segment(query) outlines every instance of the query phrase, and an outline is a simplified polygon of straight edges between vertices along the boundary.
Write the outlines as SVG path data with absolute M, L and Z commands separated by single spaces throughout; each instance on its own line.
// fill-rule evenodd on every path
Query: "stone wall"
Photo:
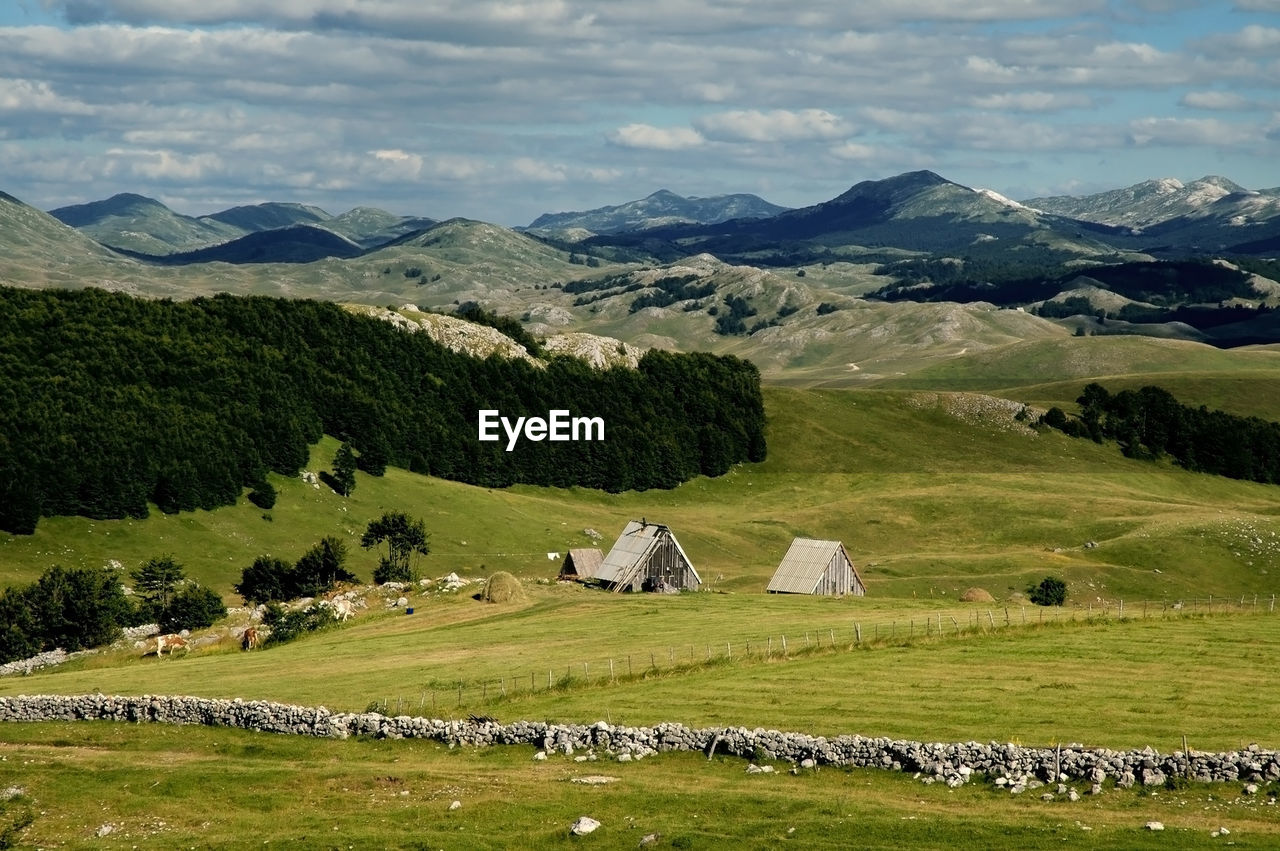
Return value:
M 1049 782 L 1086 781 L 1097 791 L 1108 777 L 1121 786 L 1164 784 L 1168 776 L 1206 782 L 1268 783 L 1280 779 L 1280 753 L 1251 746 L 1247 750 L 1221 753 L 1180 752 L 1164 755 L 1150 749 L 1121 751 L 1070 746 L 1050 749 L 995 743 L 929 743 L 857 736 L 815 737 L 799 733 L 740 728 L 691 729 L 675 722 L 650 727 L 613 726 L 602 721 L 587 725 L 518 721 L 503 725 L 491 720 L 446 720 L 367 713 L 333 713 L 322 707 L 306 707 L 268 702 L 173 696 L 114 696 L 96 695 L 0 697 L 0 722 L 98 720 L 220 726 L 268 732 L 334 738 L 364 735 L 385 738 L 422 738 L 453 745 L 487 746 L 509 744 L 530 745 L 545 752 L 603 754 L 624 761 L 668 751 L 695 751 L 788 762 L 805 767 L 824 765 L 875 768 L 918 773 L 926 780 L 957 786 L 979 777 L 1017 792 Z

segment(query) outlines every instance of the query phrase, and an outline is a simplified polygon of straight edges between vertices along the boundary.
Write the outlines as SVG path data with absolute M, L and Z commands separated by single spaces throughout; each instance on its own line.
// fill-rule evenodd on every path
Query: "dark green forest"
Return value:
M 324 302 L 222 295 L 183 302 L 145 300 L 94 289 L 71 291 L 0 288 L 0 530 L 30 534 L 41 516 L 145 517 L 151 502 L 167 513 L 235 503 L 245 487 L 261 488 L 268 470 L 292 476 L 307 462 L 309 445 L 326 433 L 350 443 L 359 455 L 414 471 L 489 487 L 520 483 L 622 490 L 672 487 L 698 474 L 721 475 L 735 462 L 765 458 L 764 415 L 757 368 L 734 357 L 649 351 L 637 369 L 595 370 L 580 360 L 558 356 L 544 367 L 498 357 L 482 360 L 449 351 L 426 337 Z M 544 416 L 552 408 L 605 420 L 604 442 L 522 442 L 511 452 L 500 442 L 478 441 L 477 411 L 497 408 L 505 417 Z
M 1072 436 L 1090 438 L 1098 442 L 1114 440 L 1126 456 L 1150 460 L 1167 457 L 1188 470 L 1271 484 L 1280 483 L 1280 424 L 1255 417 L 1243 417 L 1208 408 L 1183 405 L 1165 389 L 1154 385 L 1113 394 L 1100 384 L 1090 383 L 1076 401 L 1081 407 L 1079 417 L 1071 418 L 1059 408 L 1053 407 L 1040 419 L 1041 423 L 1058 429 Z

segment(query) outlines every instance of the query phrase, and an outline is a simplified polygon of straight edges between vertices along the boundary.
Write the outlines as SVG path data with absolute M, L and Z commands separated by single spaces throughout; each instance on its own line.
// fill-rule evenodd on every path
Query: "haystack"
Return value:
M 520 582 L 511 573 L 504 571 L 499 571 L 490 576 L 485 584 L 481 599 L 491 603 L 503 603 L 523 599 L 524 595 Z
M 994 602 L 994 597 L 989 592 L 982 588 L 976 587 L 972 587 L 963 592 L 960 597 L 961 602 Z

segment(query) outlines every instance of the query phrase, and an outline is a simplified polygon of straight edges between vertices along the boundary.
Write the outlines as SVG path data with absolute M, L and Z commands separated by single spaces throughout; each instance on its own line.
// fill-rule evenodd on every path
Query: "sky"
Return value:
M 0 0 L 0 189 L 44 210 L 136 191 L 192 216 L 261 200 L 313 203 L 335 214 L 362 205 L 435 218 L 462 216 L 510 226 L 527 224 L 539 214 L 619 204 L 664 188 L 689 197 L 749 191 L 782 206 L 804 206 L 833 198 L 857 182 L 922 169 L 1015 198 L 1103 191 L 1159 177 L 1225 176 L 1248 188 L 1280 187 L 1280 0 L 969 0 L 369 0 Z

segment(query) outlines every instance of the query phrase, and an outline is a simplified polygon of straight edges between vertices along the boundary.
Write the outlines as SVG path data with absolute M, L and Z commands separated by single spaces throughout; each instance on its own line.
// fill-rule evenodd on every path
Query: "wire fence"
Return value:
M 543 668 L 514 671 L 505 676 L 449 681 L 431 680 L 414 695 L 371 701 L 366 709 L 390 715 L 476 713 L 518 697 L 596 687 L 738 663 L 773 663 L 803 658 L 820 653 L 835 653 L 989 635 L 1055 625 L 1276 613 L 1276 594 L 1149 601 L 1112 601 L 1048 607 L 975 603 L 960 609 L 901 614 L 872 612 L 855 616 L 840 626 L 824 625 L 777 634 L 749 635 L 674 644 Z

